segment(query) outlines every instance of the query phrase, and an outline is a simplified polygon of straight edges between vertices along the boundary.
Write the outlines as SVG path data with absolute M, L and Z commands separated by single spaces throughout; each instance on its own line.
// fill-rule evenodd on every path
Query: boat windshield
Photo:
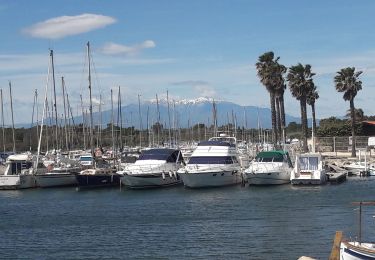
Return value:
M 263 157 L 260 156 L 259 158 L 257 155 L 256 160 L 258 162 L 283 162 L 284 160 L 283 156 L 281 154 L 280 156 L 277 156 Z
M 14 175 L 19 174 L 23 171 L 22 170 L 31 168 L 32 166 L 32 162 L 26 161 L 28 162 L 12 162 L 10 168 L 11 166 L 10 173 L 10 174 Z
M 189 164 L 232 164 L 237 162 L 237 161 L 236 157 L 226 156 L 205 156 L 203 157 L 191 157 L 188 163 Z
M 163 160 L 169 162 L 174 162 L 181 161 L 182 163 L 183 159 L 182 156 L 178 150 L 166 149 L 150 149 L 152 150 L 147 150 L 145 151 L 139 156 L 138 161 L 143 160 Z
M 303 156 L 299 157 L 299 162 L 301 171 L 302 170 L 316 170 L 318 169 L 319 159 L 318 157 L 301 157 Z
M 93 159 L 93 157 L 89 156 L 91 157 L 85 157 L 81 156 L 80 159 L 80 161 L 92 161 Z

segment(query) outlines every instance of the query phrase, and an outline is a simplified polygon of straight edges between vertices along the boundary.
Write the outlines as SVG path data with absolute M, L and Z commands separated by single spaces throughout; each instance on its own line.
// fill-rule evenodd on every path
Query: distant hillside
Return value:
M 215 100 L 217 111 L 218 126 L 223 125 L 228 123 L 232 123 L 234 117 L 239 127 L 246 126 L 249 128 L 257 128 L 259 123 L 262 128 L 271 128 L 271 113 L 269 108 L 263 108 L 252 106 L 242 106 L 231 102 Z M 213 98 L 199 98 L 191 100 L 183 100 L 175 101 L 174 105 L 170 100 L 169 110 L 171 125 L 173 128 L 173 121 L 177 127 L 188 127 L 199 123 L 208 124 L 212 124 L 213 106 Z M 141 104 L 141 112 L 142 128 L 146 130 L 147 124 L 147 113 L 150 126 L 158 121 L 157 104 L 155 99 Z M 140 120 L 138 104 L 130 104 L 122 107 L 123 126 L 128 127 L 132 125 L 136 128 L 140 128 Z M 168 106 L 167 100 L 159 100 L 160 121 L 165 127 L 169 127 Z M 105 125 L 111 122 L 111 110 L 102 111 L 102 124 Z M 299 123 L 300 119 L 286 114 L 286 123 L 294 121 Z M 93 115 L 95 125 L 99 124 L 100 115 L 97 111 Z M 75 123 L 77 124 L 82 122 L 82 115 L 74 119 Z M 115 108 L 114 116 L 116 125 L 117 119 L 117 108 Z M 21 124 L 17 127 L 30 127 L 30 124 Z

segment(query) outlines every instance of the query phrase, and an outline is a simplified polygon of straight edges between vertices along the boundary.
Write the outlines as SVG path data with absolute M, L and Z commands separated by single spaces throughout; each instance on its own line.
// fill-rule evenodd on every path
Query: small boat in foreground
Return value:
M 272 151 L 264 151 L 259 153 L 256 157 L 250 164 L 249 168 L 247 168 L 244 172 L 245 181 L 252 185 L 266 185 L 283 184 L 290 183 L 290 177 L 293 166 L 290 159 L 288 152 L 280 150 L 276 150 Z
M 375 242 L 362 242 L 362 206 L 375 206 L 375 201 L 363 201 L 361 202 L 354 202 L 353 205 L 359 206 L 359 225 L 357 241 L 342 240 L 340 243 L 340 249 L 339 260 L 354 260 L 371 259 L 375 259 Z

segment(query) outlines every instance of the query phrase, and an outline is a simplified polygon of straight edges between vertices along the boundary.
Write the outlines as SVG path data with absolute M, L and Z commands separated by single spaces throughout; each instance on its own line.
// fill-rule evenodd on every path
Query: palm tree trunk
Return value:
M 303 98 L 300 99 L 301 117 L 302 137 L 303 141 L 303 151 L 306 152 L 308 151 L 307 142 L 307 119 L 306 104 L 306 100 Z
M 311 105 L 312 111 L 312 115 L 313 123 L 312 121 L 313 125 L 313 132 L 315 138 L 316 135 L 316 128 L 317 130 L 316 126 L 316 122 L 315 107 L 315 103 L 312 103 Z
M 277 125 L 277 129 L 278 137 L 280 137 L 280 140 L 282 135 L 281 126 L 281 117 L 280 104 L 280 100 L 278 95 L 276 98 L 276 111 L 277 115 L 276 113 L 277 119 L 276 117 Z
M 277 135 L 276 122 L 276 118 L 275 101 L 275 94 L 274 92 L 270 92 L 270 99 L 271 111 L 272 129 L 272 141 L 275 147 L 276 147 L 277 143 Z
M 350 105 L 351 119 L 351 123 L 352 141 L 352 150 L 351 155 L 352 157 L 356 157 L 356 153 L 355 146 L 356 142 L 355 129 L 355 121 L 356 123 L 355 116 L 355 110 L 354 103 L 354 99 L 353 97 L 350 101 Z
M 285 96 L 281 95 L 279 101 L 280 99 L 280 106 L 281 122 L 281 126 L 283 138 L 284 143 L 286 140 L 286 134 L 285 129 L 286 125 L 285 114 L 284 101 L 284 97 Z

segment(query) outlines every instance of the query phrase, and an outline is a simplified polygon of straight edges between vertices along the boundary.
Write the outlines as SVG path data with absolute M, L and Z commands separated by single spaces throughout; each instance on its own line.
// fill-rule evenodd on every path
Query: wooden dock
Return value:
M 342 168 L 332 164 L 327 164 L 327 166 L 329 169 L 329 170 L 326 174 L 328 178 L 328 182 L 329 182 L 332 184 L 337 184 L 346 181 L 346 178 L 348 174 L 348 172 Z
M 342 231 L 336 231 L 332 248 L 331 253 L 329 259 L 330 260 L 340 260 L 340 246 L 342 239 L 343 234 Z

